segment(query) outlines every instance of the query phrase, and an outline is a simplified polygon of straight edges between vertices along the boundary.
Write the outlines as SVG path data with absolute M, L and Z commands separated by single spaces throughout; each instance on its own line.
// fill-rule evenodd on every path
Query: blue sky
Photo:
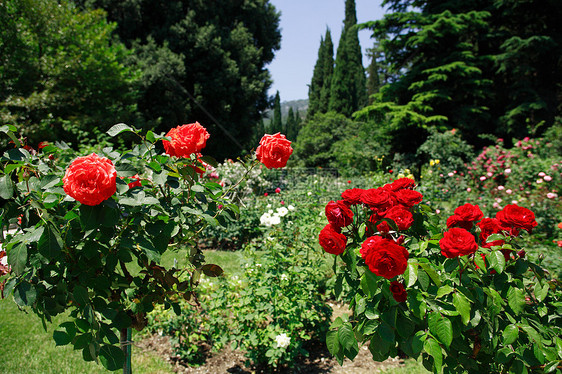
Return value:
M 345 13 L 345 0 L 269 0 L 281 14 L 280 26 L 282 35 L 281 49 L 276 52 L 275 59 L 267 66 L 274 81 L 268 93 L 272 96 L 279 90 L 281 101 L 288 101 L 308 98 L 308 89 L 316 60 L 321 37 L 325 35 L 326 27 L 330 28 L 333 42 L 335 56 L 343 24 Z M 381 5 L 382 0 L 356 0 L 356 8 L 358 23 L 379 19 L 383 18 L 384 10 Z M 368 64 L 365 51 L 372 46 L 372 41 L 368 30 L 359 31 L 359 36 L 364 58 L 364 67 Z

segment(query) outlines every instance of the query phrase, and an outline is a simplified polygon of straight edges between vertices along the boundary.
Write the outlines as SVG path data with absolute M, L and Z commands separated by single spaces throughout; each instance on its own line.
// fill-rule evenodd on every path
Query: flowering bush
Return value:
M 137 130 L 124 124 L 115 125 L 107 132 L 110 137 L 126 132 L 136 135 L 142 142 L 131 150 L 119 151 L 105 147 L 100 153 L 74 159 L 66 169 L 64 144 L 43 145 L 38 153 L 16 138 L 14 126 L 2 126 L 0 130 L 11 138 L 16 147 L 5 152 L 1 160 L 3 166 L 0 178 L 0 197 L 6 200 L 0 215 L 1 242 L 7 256 L 8 271 L 2 264 L 0 279 L 5 295 L 11 295 L 20 307 L 29 307 L 45 321 L 51 321 L 52 317 L 69 310 L 69 319 L 55 330 L 53 337 L 57 345 L 71 344 L 82 353 L 85 360 L 99 360 L 109 370 L 119 370 L 124 364 L 124 353 L 117 345 L 120 341 L 125 343 L 128 328 L 143 329 L 147 323 L 146 316 L 158 303 L 180 314 L 179 299 L 189 300 L 195 297 L 195 290 L 202 272 L 213 277 L 223 272 L 217 265 L 205 264 L 201 249 L 195 245 L 198 234 L 208 225 L 217 226 L 238 213 L 238 207 L 225 199 L 227 192 L 217 183 L 201 179 L 197 169 L 204 163 L 217 165 L 212 158 L 198 155 L 210 134 L 198 123 L 172 129 L 167 137 L 156 135 L 150 131 L 144 135 Z M 183 269 L 162 267 L 161 258 L 166 251 L 187 247 L 188 266 Z M 162 140 L 168 154 L 157 154 L 155 144 Z
M 343 192 L 342 199 L 353 213 L 352 221 L 331 222 L 333 229 L 347 238 L 347 245 L 334 266 L 337 275 L 336 292 L 346 290 L 344 296 L 352 308 L 352 316 L 336 319 L 326 338 L 329 351 L 342 363 L 345 356 L 352 359 L 358 354 L 359 343 L 368 342 L 374 360 L 379 361 L 398 355 L 421 358 L 426 368 L 437 373 L 478 372 L 552 372 L 560 368 L 562 357 L 562 319 L 560 311 L 562 304 L 562 284 L 538 264 L 531 262 L 516 241 L 523 232 L 531 232 L 536 225 L 533 212 L 516 205 L 510 205 L 499 211 L 495 218 L 485 218 L 477 205 L 468 204 L 458 207 L 447 222 L 448 229 L 444 231 L 429 207 L 416 200 L 413 205 L 403 204 L 397 196 L 405 190 L 415 190 L 414 182 L 400 179 L 379 188 L 365 190 L 355 202 L 345 199 L 351 192 Z M 414 221 L 407 227 L 400 227 L 398 220 L 388 217 L 388 212 L 397 206 L 410 212 Z M 320 243 L 329 253 L 333 246 L 327 244 L 320 234 Z

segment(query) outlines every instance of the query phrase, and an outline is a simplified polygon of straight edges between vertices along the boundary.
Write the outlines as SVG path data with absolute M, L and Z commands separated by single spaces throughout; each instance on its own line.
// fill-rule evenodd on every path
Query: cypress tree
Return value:
M 358 31 L 356 25 L 357 21 L 354 0 L 346 0 L 346 13 L 341 37 L 338 46 L 333 77 L 331 87 L 329 110 L 338 112 L 348 116 L 365 105 L 367 100 L 366 81 L 364 69 L 362 63 L 362 56 L 358 36 Z
M 296 120 L 294 112 L 292 107 L 290 107 L 288 113 L 286 124 L 286 136 L 288 140 L 294 141 L 296 137 Z
M 334 69 L 334 49 L 330 29 L 327 29 L 324 40 L 324 51 L 322 67 L 323 67 L 323 76 L 324 74 L 322 89 L 321 88 L 319 107 L 319 112 L 326 113 L 329 109 L 330 95 Z
M 318 57 L 313 71 L 313 75 L 309 86 L 308 95 L 308 116 L 311 118 L 315 113 L 319 111 L 320 101 L 322 89 L 324 82 L 323 57 L 325 53 L 325 43 L 323 38 L 321 38 L 320 45 L 318 52 Z
M 271 133 L 274 134 L 278 132 L 283 132 L 282 117 L 281 111 L 280 96 L 279 91 L 277 91 L 276 94 L 274 101 L 273 112 L 273 117 L 272 122 L 270 126 L 271 130 Z

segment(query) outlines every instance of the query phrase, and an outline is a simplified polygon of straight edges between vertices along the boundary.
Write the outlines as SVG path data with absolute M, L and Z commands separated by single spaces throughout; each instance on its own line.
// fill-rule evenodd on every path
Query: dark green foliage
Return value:
M 307 113 L 307 117 L 310 118 L 316 113 L 323 113 L 327 112 L 330 98 L 331 86 L 334 66 L 333 49 L 333 45 L 331 37 L 331 32 L 327 28 L 325 37 L 321 39 L 321 41 L 318 53 L 318 58 L 314 68 L 313 75 L 309 89 L 309 104 Z
M 358 36 L 358 30 L 356 26 L 355 0 L 346 0 L 346 17 L 344 21 L 344 26 L 338 46 L 335 64 L 334 73 L 332 80 L 329 106 L 329 110 L 341 113 L 347 116 L 351 116 L 351 114 L 364 106 L 367 100 L 366 81 L 365 74 L 362 63 L 362 56 Z
M 269 104 L 267 91 L 271 84 L 271 77 L 265 66 L 274 58 L 274 53 L 280 46 L 279 13 L 267 0 L 233 1 L 221 1 L 219 7 L 216 3 L 201 0 L 187 1 L 180 0 L 160 1 L 138 0 L 74 0 L 82 6 L 104 8 L 108 13 L 108 19 L 117 22 L 117 31 L 122 41 L 129 45 L 145 46 L 154 43 L 150 48 L 166 55 L 165 62 L 154 65 L 154 56 L 140 53 L 139 64 L 146 67 L 141 78 L 142 86 L 139 108 L 149 127 L 160 133 L 181 124 L 199 121 L 212 134 L 204 151 L 220 158 L 237 156 L 253 141 L 253 128 Z M 170 72 L 169 62 L 179 58 L 184 66 L 176 65 L 178 70 Z
M 132 85 L 139 75 L 136 69 L 123 65 L 129 53 L 121 43 L 111 40 L 115 25 L 107 23 L 104 12 L 100 10 L 79 12 L 69 1 L 46 0 L 36 1 L 9 1 L 0 2 L 0 101 L 0 118 L 4 124 L 14 124 L 28 139 L 28 143 L 35 147 L 38 142 L 46 140 L 63 140 L 73 142 L 93 140 L 93 129 L 104 130 L 117 122 L 126 121 L 133 115 L 135 98 Z
M 297 132 L 298 132 L 297 123 L 297 119 L 294 112 L 292 107 L 290 107 L 289 110 L 286 123 L 286 136 L 289 140 L 293 141 L 296 140 Z
M 371 123 L 364 123 L 351 120 L 341 114 L 330 112 L 324 114 L 316 114 L 313 118 L 306 121 L 299 133 L 298 138 L 294 145 L 294 155 L 295 161 L 299 166 L 314 167 L 333 167 L 345 175 L 357 175 L 367 171 L 376 170 L 379 166 L 377 158 L 389 152 L 387 136 L 383 133 L 383 129 Z
M 431 129 L 426 141 L 420 146 L 416 154 L 422 163 L 427 163 L 431 160 L 438 160 L 445 171 L 465 171 L 466 167 L 465 165 L 471 161 L 474 156 L 473 147 L 466 143 L 458 131 L 453 131 L 439 132 L 435 129 Z
M 441 130 L 457 128 L 471 145 L 481 146 L 486 143 L 478 134 L 490 133 L 510 141 L 514 137 L 522 137 L 529 134 L 539 134 L 552 124 L 555 116 L 559 114 L 562 76 L 561 69 L 562 34 L 559 20 L 562 13 L 562 2 L 514 1 L 433 1 L 394 0 L 384 2 L 393 13 L 387 14 L 383 20 L 370 23 L 375 36 L 381 40 L 384 56 L 392 68 L 392 79 L 374 97 L 373 103 L 360 113 L 360 119 L 384 118 L 392 131 L 405 132 L 417 131 L 421 135 L 409 148 L 416 149 L 424 140 L 423 133 L 432 126 Z M 399 147 L 400 140 L 394 140 Z
M 277 91 L 274 99 L 273 110 L 273 118 L 270 124 L 270 126 L 269 130 L 271 134 L 280 133 L 284 133 L 282 121 L 282 119 L 280 97 L 279 91 Z

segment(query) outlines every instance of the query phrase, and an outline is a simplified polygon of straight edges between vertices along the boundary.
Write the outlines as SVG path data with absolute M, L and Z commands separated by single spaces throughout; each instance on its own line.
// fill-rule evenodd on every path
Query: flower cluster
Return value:
M 363 242 L 360 249 L 360 253 L 370 271 L 387 279 L 391 279 L 403 273 L 406 269 L 409 253 L 402 245 L 405 237 L 399 234 L 409 229 L 414 222 L 413 213 L 413 208 L 422 201 L 422 194 L 414 190 L 415 184 L 414 180 L 409 178 L 400 178 L 379 188 L 366 189 L 354 188 L 346 190 L 341 194 L 342 200 L 330 201 L 325 208 L 325 213 L 329 223 L 323 228 L 319 235 L 319 243 L 326 252 L 336 255 L 342 254 L 346 248 L 348 237 L 352 235 L 354 228 L 361 224 L 358 214 L 363 213 L 367 215 L 366 232 L 368 236 Z

